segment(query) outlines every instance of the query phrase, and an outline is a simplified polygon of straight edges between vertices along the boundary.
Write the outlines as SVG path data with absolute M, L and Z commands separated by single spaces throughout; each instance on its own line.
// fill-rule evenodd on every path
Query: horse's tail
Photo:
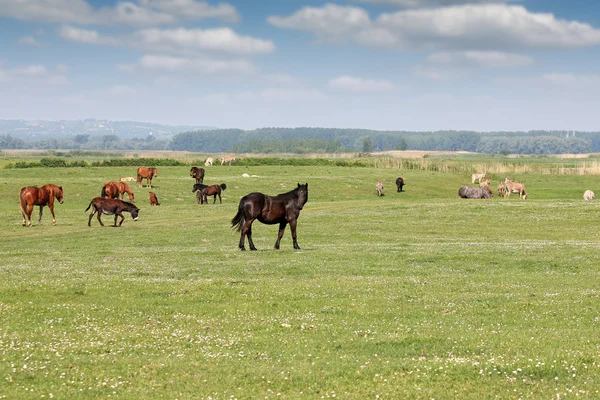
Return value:
M 221 183 L 223 184 L 220 184 L 220 186 L 223 191 L 226 190 L 226 186 L 227 187 L 225 183 Z
M 237 231 L 241 231 L 243 226 L 245 222 L 244 205 L 244 199 L 240 200 L 240 201 L 237 214 L 234 217 L 231 222 L 232 223 L 231 227 L 236 229 Z
M 26 205 L 25 192 L 26 188 L 24 187 L 23 187 L 20 192 L 20 209 L 24 216 L 25 214 L 26 216 L 26 211 L 25 209 Z
M 89 210 L 93 203 L 93 199 L 92 202 L 91 200 L 88 206 L 85 211 L 86 212 Z
M 106 185 L 104 186 L 103 187 L 101 193 L 101 197 L 107 197 L 106 189 Z

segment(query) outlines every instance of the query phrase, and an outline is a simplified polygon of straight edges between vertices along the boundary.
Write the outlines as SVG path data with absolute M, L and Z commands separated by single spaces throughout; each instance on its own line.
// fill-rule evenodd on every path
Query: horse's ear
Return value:
M 62 186 L 59 186 L 59 188 L 62 192 L 63 189 Z
M 308 183 L 305 184 L 306 188 L 308 188 Z
M 298 188 L 301 186 L 298 182 Z

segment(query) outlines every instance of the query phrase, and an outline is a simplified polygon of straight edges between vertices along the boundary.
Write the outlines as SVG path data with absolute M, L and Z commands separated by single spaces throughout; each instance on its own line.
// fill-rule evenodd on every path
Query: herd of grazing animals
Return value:
M 244 241 L 247 236 L 251 251 L 256 249 L 252 241 L 251 223 L 256 219 L 263 223 L 280 225 L 275 247 L 277 250 L 286 225 L 290 223 L 294 248 L 299 249 L 296 234 L 296 221 L 304 205 L 308 200 L 308 184 L 299 185 L 294 190 L 275 196 L 268 196 L 257 192 L 248 194 L 240 200 L 238 212 L 231 222 L 233 227 L 241 232 L 239 248 L 245 250 Z M 117 181 L 109 181 L 102 187 L 101 196 L 91 200 L 86 210 L 93 209 L 88 219 L 88 226 L 91 226 L 91 220 L 95 214 L 100 224 L 104 226 L 100 215 L 114 215 L 114 227 L 121 226 L 124 220 L 123 212 L 128 212 L 136 222 L 140 210 L 134 203 L 134 193 L 126 182 L 137 181 L 141 188 L 143 179 L 146 179 L 146 187 L 151 188 L 153 178 L 157 176 L 157 168 L 138 167 L 137 178 L 125 177 Z M 63 190 L 61 186 L 47 184 L 40 188 L 33 186 L 23 187 L 20 192 L 20 207 L 23 217 L 23 226 L 31 226 L 31 216 L 34 206 L 40 206 L 39 223 L 41 223 L 44 206 L 48 206 L 52 215 L 53 224 L 57 225 L 54 210 L 54 199 L 63 204 Z M 196 197 L 199 204 L 208 203 L 207 196 L 213 196 L 215 205 L 217 195 L 222 205 L 221 192 L 227 188 L 226 183 L 211 185 L 204 185 L 205 168 L 191 167 L 190 174 L 196 181 L 191 192 L 197 192 Z M 459 190 L 459 197 L 464 198 L 487 199 L 494 196 L 490 186 L 491 178 L 484 173 L 472 174 L 472 184 L 479 182 L 479 187 L 462 186 Z M 512 193 L 519 194 L 520 199 L 528 199 L 524 184 L 507 177 L 497 185 L 498 195 L 508 199 Z M 150 206 L 160 206 L 156 193 L 149 192 Z M 406 182 L 401 176 L 395 180 L 398 192 L 402 192 Z M 585 200 L 592 200 L 596 197 L 591 190 L 586 190 L 583 196 Z M 221 157 L 221 165 L 237 161 L 234 157 Z M 384 187 L 380 180 L 376 185 L 377 196 L 382 196 Z M 213 158 L 208 158 L 204 166 L 213 166 Z M 129 201 L 124 201 L 124 193 L 128 193 Z M 117 225 L 118 217 L 122 218 Z

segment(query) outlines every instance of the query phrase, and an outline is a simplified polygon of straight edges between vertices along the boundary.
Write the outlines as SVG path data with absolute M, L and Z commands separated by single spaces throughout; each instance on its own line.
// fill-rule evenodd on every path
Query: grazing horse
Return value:
M 524 200 L 527 199 L 527 194 L 525 190 L 525 185 L 521 182 L 515 182 L 509 178 L 507 176 L 505 179 L 505 191 L 504 198 L 509 198 L 511 193 L 519 193 L 519 197 Z
M 204 164 L 206 166 L 212 166 L 213 164 L 213 158 L 209 157 L 210 158 L 207 158 Z
M 139 183 L 139 187 L 142 187 L 142 181 L 145 177 L 146 181 L 146 186 L 151 189 L 152 182 L 152 178 L 156 176 L 157 176 L 157 168 L 153 168 L 139 167 L 137 171 L 137 182 Z
M 487 175 L 484 173 L 474 173 L 476 174 L 472 174 L 472 183 L 475 183 L 476 181 L 480 182 L 482 178 L 483 178 Z
M 588 201 L 594 200 L 595 196 L 594 192 L 590 190 L 586 190 L 584 193 L 583 198 Z
M 252 241 L 252 224 L 255 219 L 264 224 L 275 224 L 279 223 L 279 228 L 277 240 L 275 244 L 275 249 L 280 249 L 280 242 L 287 224 L 290 225 L 294 249 L 300 249 L 297 240 L 296 230 L 297 220 L 301 211 L 308 200 L 308 183 L 303 185 L 298 184 L 297 188 L 289 192 L 275 196 L 270 196 L 257 192 L 251 193 L 243 197 L 240 201 L 237 214 L 231 221 L 232 227 L 241 232 L 239 248 L 245 251 L 244 240 L 247 235 L 249 244 L 251 250 L 257 250 Z
M 491 190 L 488 186 L 480 187 L 473 187 L 465 186 L 460 188 L 458 193 L 460 198 L 483 199 L 488 199 L 494 196 Z
M 398 177 L 396 180 L 397 190 L 398 192 L 402 192 L 403 191 L 403 187 L 405 184 L 405 182 L 403 178 L 402 177 Z
M 226 189 L 226 185 L 227 184 L 223 183 L 219 185 L 215 184 L 216 185 L 209 185 L 209 186 L 201 184 L 195 184 L 193 188 L 192 192 L 199 191 L 196 195 L 197 199 L 197 203 L 202 204 L 206 202 L 208 204 L 207 196 L 212 195 L 214 198 L 213 204 L 215 205 L 217 194 L 220 200 L 220 204 L 222 204 L 221 192 Z
M 101 197 L 116 198 L 124 199 L 124 193 L 127 193 L 130 201 L 134 203 L 134 195 L 130 187 L 125 183 L 121 181 L 112 181 L 105 184 L 102 189 L 101 193 Z
M 503 182 L 501 180 L 497 187 L 498 195 L 500 196 L 504 196 L 505 192 L 505 186 Z
M 104 226 L 101 220 L 101 214 L 111 215 L 115 214 L 114 227 L 121 226 L 124 220 L 123 212 L 129 212 L 134 220 L 137 222 L 139 210 L 134 204 L 117 199 L 99 197 L 95 197 L 90 203 L 86 209 L 86 213 L 93 205 L 93 210 L 88 219 L 88 226 L 91 226 L 92 217 L 97 213 L 97 218 L 101 226 Z M 117 224 L 117 217 L 122 217 L 118 226 Z
M 203 180 L 205 176 L 205 172 L 204 168 L 192 167 L 190 170 L 190 176 L 192 176 L 196 181 L 196 183 L 203 183 Z
M 376 185 L 376 192 L 378 197 L 382 196 L 382 192 L 384 188 L 384 186 L 382 182 L 378 182 Z
M 480 187 L 486 186 L 490 186 L 491 182 L 491 178 L 487 175 L 485 176 L 479 180 Z
M 221 167 L 224 163 L 228 163 L 230 167 L 232 162 L 236 162 L 236 157 L 234 156 L 225 156 L 221 158 Z
M 160 204 L 155 193 L 154 192 L 150 192 L 149 194 L 149 198 L 151 206 L 157 205 L 155 206 L 160 206 Z
M 56 222 L 54 210 L 54 201 L 55 197 L 62 205 L 64 199 L 62 186 L 58 186 L 53 184 L 47 184 L 40 188 L 33 186 L 23 187 L 20 192 L 20 207 L 23 217 L 23 226 L 31 226 L 31 215 L 36 204 L 40 207 L 39 218 L 39 222 L 41 225 L 43 211 L 43 207 L 47 205 L 50 210 L 52 215 L 53 225 L 56 225 Z

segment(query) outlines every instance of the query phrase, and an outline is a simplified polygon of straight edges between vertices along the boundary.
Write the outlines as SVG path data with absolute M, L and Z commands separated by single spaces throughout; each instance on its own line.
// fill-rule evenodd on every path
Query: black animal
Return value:
M 488 186 L 478 187 L 473 187 L 465 186 L 460 188 L 458 193 L 461 198 L 484 199 L 488 199 L 493 197 L 492 191 Z
M 277 240 L 275 244 L 275 249 L 279 249 L 281 239 L 284 233 L 285 227 L 289 222 L 290 226 L 294 249 L 300 249 L 297 242 L 296 225 L 299 214 L 308 200 L 308 183 L 303 185 L 298 184 L 297 188 L 289 192 L 275 196 L 270 196 L 257 192 L 251 193 L 243 197 L 240 201 L 237 213 L 231 222 L 233 227 L 241 233 L 239 244 L 240 250 L 245 250 L 244 240 L 247 235 L 249 244 L 251 250 L 257 250 L 252 241 L 252 224 L 255 219 L 264 224 L 279 224 L 279 228 Z
M 205 172 L 204 168 L 194 167 L 193 166 L 190 170 L 190 176 L 192 176 L 196 181 L 196 183 L 203 183 L 203 180 L 205 176 Z
M 137 221 L 138 217 L 139 209 L 132 203 L 117 199 L 99 197 L 95 197 L 89 204 L 85 211 L 87 211 L 93 206 L 93 210 L 88 219 L 88 226 L 91 226 L 91 218 L 97 213 L 98 220 L 101 226 L 104 226 L 101 220 L 101 214 L 111 215 L 115 215 L 114 225 L 112 226 L 121 226 L 124 220 L 123 212 L 129 212 L 134 221 Z M 117 217 L 121 217 L 120 225 L 117 225 Z
M 398 177 L 396 180 L 397 190 L 397 192 L 401 192 L 403 191 L 403 187 L 405 184 L 404 179 L 402 177 Z

